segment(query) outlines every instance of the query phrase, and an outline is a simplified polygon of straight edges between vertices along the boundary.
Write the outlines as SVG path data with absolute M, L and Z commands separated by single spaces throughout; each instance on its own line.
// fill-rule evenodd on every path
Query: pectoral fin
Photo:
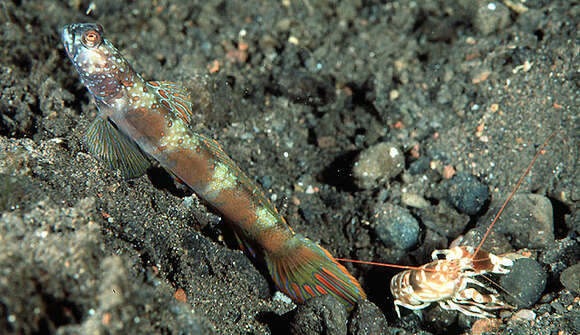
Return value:
M 134 142 L 121 133 L 109 120 L 99 115 L 89 127 L 84 137 L 84 142 L 90 154 L 96 157 L 111 169 L 120 171 L 121 175 L 125 178 L 129 179 L 138 177 L 144 174 L 151 164 L 147 157 L 138 147 Z

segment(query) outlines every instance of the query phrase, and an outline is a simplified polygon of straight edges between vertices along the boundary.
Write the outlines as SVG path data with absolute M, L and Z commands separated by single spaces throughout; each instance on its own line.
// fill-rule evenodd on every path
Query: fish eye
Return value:
M 101 36 L 96 30 L 89 30 L 85 32 L 84 32 L 81 37 L 81 41 L 84 46 L 88 48 L 93 48 L 98 46 L 101 42 L 102 41 Z

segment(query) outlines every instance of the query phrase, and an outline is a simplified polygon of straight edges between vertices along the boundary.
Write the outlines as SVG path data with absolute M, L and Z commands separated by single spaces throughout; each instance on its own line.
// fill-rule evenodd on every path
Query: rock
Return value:
M 496 254 L 501 254 L 514 251 L 514 249 L 510 243 L 510 239 L 505 234 L 498 232 L 496 228 L 492 229 L 492 233 L 487 236 L 482 246 L 483 250 Z M 486 233 L 488 225 L 480 225 L 466 232 L 461 239 L 459 245 L 476 247 L 480 244 Z
M 349 334 L 356 335 L 374 335 L 387 334 L 387 329 L 388 325 L 384 315 L 377 306 L 367 300 L 363 300 L 358 303 L 353 312 L 352 318 L 348 328 Z
M 529 10 L 523 13 L 517 17 L 517 23 L 520 29 L 527 32 L 532 33 L 537 29 L 540 28 L 542 22 L 546 20 L 546 16 L 541 10 L 529 8 Z
M 511 305 L 521 308 L 528 308 L 534 305 L 540 298 L 546 286 L 547 280 L 547 275 L 539 263 L 532 259 L 528 258 L 522 258 L 515 261 L 511 271 L 507 274 L 501 277 L 500 284 L 509 294 L 504 295 L 505 301 Z
M 569 327 L 577 333 L 580 333 L 580 312 L 570 312 L 572 313 L 568 313 L 568 318 L 567 316 Z
M 580 262 L 563 271 L 560 277 L 560 280 L 563 286 L 569 291 L 575 294 L 580 295 Z
M 489 194 L 487 186 L 478 180 L 475 176 L 465 173 L 458 173 L 449 181 L 448 192 L 448 200 L 462 213 L 470 215 L 474 215 L 480 212 L 489 198 Z
M 177 301 L 172 297 L 170 284 L 158 279 L 146 280 L 141 276 L 136 277 L 132 269 L 132 262 L 128 256 L 110 255 L 106 250 L 100 224 L 95 223 L 96 202 L 94 197 L 78 199 L 76 206 L 64 207 L 48 198 L 29 207 L 26 211 L 5 212 L 0 217 L 0 267 L 2 273 L 1 288 L 3 321 L 8 316 L 14 320 L 10 324 L 0 321 L 0 333 L 26 334 L 47 332 L 65 334 L 78 334 L 89 333 L 102 334 L 153 333 L 157 329 L 163 329 L 176 334 L 214 334 L 215 330 L 205 315 L 195 311 L 190 305 Z
M 430 206 L 429 202 L 423 197 L 421 195 L 414 193 L 403 193 L 401 199 L 402 203 L 407 206 L 422 209 L 426 208 Z
M 442 235 L 450 238 L 454 238 L 460 235 L 465 229 L 469 222 L 469 218 L 467 215 L 459 213 L 451 207 L 446 201 L 439 203 L 437 207 L 428 207 L 419 211 L 420 218 L 423 225 Z
M 441 306 L 434 302 L 435 307 L 425 309 L 422 314 L 424 322 L 428 324 L 430 329 L 437 334 L 441 334 L 446 333 L 446 329 L 447 331 L 451 325 L 457 322 L 459 313 L 453 310 L 448 310 L 441 308 Z
M 375 207 L 374 213 L 371 219 L 371 223 L 379 239 L 388 247 L 404 250 L 409 249 L 417 244 L 420 228 L 416 219 L 405 209 L 399 206 L 388 203 L 384 203 Z
M 552 206 L 550 200 L 544 196 L 533 194 L 516 194 L 511 200 L 509 204 L 501 215 L 496 224 L 494 230 L 510 237 L 512 246 L 519 249 L 524 248 L 546 248 L 553 245 L 555 238 L 554 234 L 553 213 Z M 489 211 L 489 217 L 486 222 L 491 222 L 492 216 L 496 216 L 497 210 Z
M 537 316 L 536 313 L 531 310 L 527 309 L 523 309 L 518 311 L 511 317 L 515 320 L 524 320 L 531 321 L 535 320 L 536 316 Z
M 471 328 L 471 333 L 474 335 L 480 335 L 494 331 L 498 329 L 501 324 L 501 320 L 497 319 L 489 319 L 485 318 L 487 319 L 479 319 L 474 322 Z
M 510 24 L 510 10 L 499 1 L 481 1 L 481 4 L 477 10 L 476 15 L 473 22 L 475 29 L 484 35 L 488 35 L 494 32 L 502 30 Z
M 409 173 L 412 175 L 418 175 L 424 173 L 425 173 L 429 170 L 429 166 L 430 160 L 426 157 L 421 157 L 409 164 Z
M 392 143 L 383 142 L 375 145 L 361 152 L 354 163 L 353 170 L 354 181 L 357 186 L 362 189 L 371 189 L 376 187 L 381 183 L 386 181 L 396 176 L 402 172 L 404 168 L 404 158 L 403 153 L 398 146 Z
M 273 296 L 271 301 L 275 301 L 290 305 L 293 307 L 291 308 L 295 308 L 296 306 L 290 297 L 279 291 L 276 291 Z
M 290 325 L 292 334 L 303 335 L 316 335 L 321 334 L 332 335 L 347 334 L 347 314 L 343 305 L 335 298 L 329 295 L 325 295 L 307 300 L 304 304 L 298 306 L 296 313 Z

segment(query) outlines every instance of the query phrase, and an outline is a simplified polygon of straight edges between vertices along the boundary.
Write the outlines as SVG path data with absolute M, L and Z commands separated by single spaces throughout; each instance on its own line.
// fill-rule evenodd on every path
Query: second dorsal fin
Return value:
M 159 103 L 164 105 L 167 108 L 175 112 L 175 115 L 182 119 L 188 125 L 192 122 L 193 116 L 191 97 L 190 92 L 184 87 L 172 82 L 162 81 L 151 81 L 147 84 L 155 90 L 159 98 Z

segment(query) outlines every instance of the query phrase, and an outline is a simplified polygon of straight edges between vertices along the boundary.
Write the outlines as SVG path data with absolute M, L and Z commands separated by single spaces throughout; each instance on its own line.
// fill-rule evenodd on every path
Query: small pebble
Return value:
M 415 246 L 418 240 L 420 229 L 418 222 L 407 210 L 399 206 L 388 203 L 375 206 L 374 214 L 371 220 L 371 224 L 374 228 L 377 235 L 384 245 L 390 248 L 405 250 L 409 249 Z
M 353 168 L 353 173 L 355 184 L 362 189 L 370 189 L 378 187 L 381 183 L 397 176 L 404 170 L 404 155 L 398 146 L 392 143 L 383 142 L 370 147 L 360 153 L 355 162 Z
M 430 206 L 429 202 L 426 200 L 420 195 L 413 193 L 403 193 L 401 199 L 402 203 L 407 206 L 421 209 L 426 208 Z
M 569 291 L 575 294 L 580 295 L 580 262 L 563 271 L 560 277 L 560 280 L 563 286 Z
M 518 311 L 513 315 L 514 320 L 515 319 L 532 321 L 536 318 L 536 313 L 535 313 L 531 310 L 527 309 L 523 309 Z
M 495 1 L 485 2 L 485 0 L 477 10 L 473 23 L 476 30 L 484 35 L 488 35 L 494 32 L 502 30 L 510 24 L 510 12 L 508 8 L 501 3 L 501 1 Z
M 421 157 L 409 164 L 409 173 L 413 175 L 416 175 L 424 173 L 429 170 L 429 159 L 426 157 Z
M 299 305 L 293 319 L 290 324 L 292 334 L 303 335 L 316 335 L 320 334 L 335 335 L 343 335 L 347 334 L 347 316 L 346 309 L 335 297 L 328 295 L 308 299 L 304 304 Z
M 450 179 L 455 175 L 456 171 L 452 165 L 446 165 L 443 169 L 443 170 L 442 174 L 444 179 Z
M 501 320 L 497 319 L 477 319 L 473 324 L 471 328 L 471 333 L 474 335 L 480 335 L 482 334 L 491 332 L 497 329 L 501 324 Z
M 286 304 L 293 305 L 294 305 L 292 299 L 283 293 L 279 291 L 276 291 L 273 296 L 272 300 L 275 301 L 279 301 Z
M 547 275 L 539 263 L 532 259 L 528 258 L 522 258 L 515 261 L 511 271 L 507 274 L 501 277 L 500 284 L 509 294 L 504 295 L 505 301 L 514 306 L 521 308 L 528 308 L 534 305 L 540 298 L 546 286 L 547 280 Z
M 489 198 L 489 194 L 488 187 L 477 179 L 475 176 L 465 173 L 458 173 L 449 181 L 448 194 L 448 200 L 462 213 L 470 215 L 474 215 L 480 212 Z

